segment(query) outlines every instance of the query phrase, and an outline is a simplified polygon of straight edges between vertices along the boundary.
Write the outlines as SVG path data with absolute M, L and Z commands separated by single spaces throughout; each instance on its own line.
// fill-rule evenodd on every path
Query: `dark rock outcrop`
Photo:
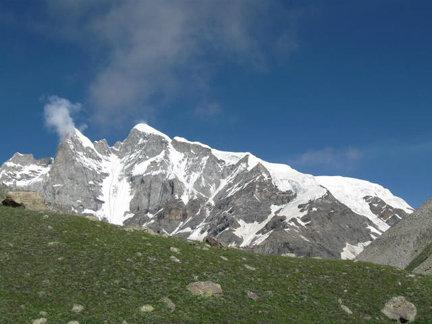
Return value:
M 21 203 L 16 202 L 15 200 L 9 197 L 7 197 L 2 201 L 2 205 L 7 207 L 20 208 L 24 208 L 24 205 Z

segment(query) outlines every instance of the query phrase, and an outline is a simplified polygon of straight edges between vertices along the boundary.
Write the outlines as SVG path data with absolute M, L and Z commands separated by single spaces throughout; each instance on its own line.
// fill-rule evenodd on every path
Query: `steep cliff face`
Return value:
M 77 130 L 60 144 L 56 157 L 52 160 L 36 161 L 32 157 L 18 162 L 15 156 L 0 168 L 0 181 L 9 187 L 39 191 L 51 205 L 68 211 L 91 214 L 115 224 L 136 225 L 144 226 L 159 232 L 199 240 L 211 235 L 227 245 L 239 246 L 266 253 L 288 254 L 337 258 L 352 258 L 369 243 L 411 212 L 410 206 L 381 186 L 357 179 L 338 177 L 316 177 L 298 172 L 287 165 L 268 163 L 248 153 L 223 152 L 197 142 L 191 142 L 179 137 L 171 138 L 145 124 L 137 124 L 127 138 L 111 147 L 104 140 L 92 142 Z

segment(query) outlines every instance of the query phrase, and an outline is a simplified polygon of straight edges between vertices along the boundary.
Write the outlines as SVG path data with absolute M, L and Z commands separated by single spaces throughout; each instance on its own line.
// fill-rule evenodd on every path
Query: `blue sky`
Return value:
M 268 161 L 287 163 L 303 172 L 358 177 L 382 184 L 416 207 L 432 195 L 432 3 L 428 1 L 383 0 L 365 1 L 170 1 L 49 1 L 6 1 L 0 2 L 0 102 L 2 146 L 0 160 L 5 161 L 16 151 L 33 153 L 38 157 L 54 154 L 58 141 L 56 133 L 45 124 L 44 108 L 49 96 L 56 95 L 82 105 L 71 114 L 77 127 L 86 126 L 84 133 L 92 139 L 107 138 L 111 143 L 124 138 L 135 123 L 145 121 L 171 136 L 181 136 L 206 143 L 216 148 L 233 151 L 249 151 Z

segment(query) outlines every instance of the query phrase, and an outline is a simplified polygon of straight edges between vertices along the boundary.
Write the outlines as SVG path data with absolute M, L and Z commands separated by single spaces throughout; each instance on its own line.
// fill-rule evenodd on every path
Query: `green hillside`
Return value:
M 403 295 L 417 306 L 419 322 L 432 322 L 432 277 L 417 276 L 388 267 L 344 261 L 268 256 L 232 249 L 209 248 L 203 244 L 172 238 L 151 235 L 143 231 L 128 231 L 123 228 L 74 216 L 41 213 L 0 207 L 0 323 L 28 323 L 43 316 L 50 323 L 66 323 L 70 321 L 89 323 L 195 322 L 293 322 L 298 323 L 317 322 L 321 323 L 384 322 L 386 317 L 379 312 L 387 300 L 394 296 Z M 193 281 L 209 281 L 221 284 L 223 296 L 206 298 L 192 295 L 185 287 Z M 141 312 L 142 305 L 150 305 L 155 309 L 150 312 Z M 74 304 L 84 306 L 80 312 L 71 311 Z M 341 303 L 352 311 L 351 316 L 341 308 Z M 176 305 L 169 307 L 166 297 Z M 180 250 L 173 252 L 171 246 Z

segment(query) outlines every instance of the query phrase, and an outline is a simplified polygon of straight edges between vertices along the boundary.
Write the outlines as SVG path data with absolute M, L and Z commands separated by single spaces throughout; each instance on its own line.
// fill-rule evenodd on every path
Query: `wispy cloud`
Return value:
M 50 96 L 44 106 L 44 111 L 45 123 L 48 128 L 53 129 L 57 133 L 60 138 L 64 138 L 73 133 L 75 128 L 75 124 L 73 120 L 72 115 L 78 112 L 81 108 L 81 104 L 77 103 L 72 103 L 68 100 L 57 96 Z
M 297 167 L 304 168 L 322 168 L 340 170 L 345 170 L 353 168 L 357 162 L 361 160 L 364 156 L 364 152 L 360 149 L 351 147 L 345 148 L 336 148 L 328 147 L 323 149 L 313 150 L 309 150 L 293 158 L 293 159 L 289 162 Z
M 59 37 L 87 45 L 99 58 L 97 72 L 88 88 L 88 106 L 93 109 L 94 116 L 100 123 L 111 123 L 114 118 L 117 122 L 127 119 L 135 119 L 137 113 L 146 118 L 146 114 L 172 102 L 180 97 L 188 97 L 191 102 L 195 102 L 197 115 L 209 118 L 220 113 L 222 109 L 211 91 L 210 82 L 212 78 L 215 64 L 226 62 L 258 70 L 266 68 L 272 56 L 277 52 L 287 58 L 297 47 L 296 32 L 296 23 L 299 12 L 287 9 L 274 1 L 244 0 L 199 1 L 178 0 L 178 1 L 129 0 L 119 1 L 47 0 L 50 17 L 50 31 L 55 24 Z M 205 106 L 201 102 L 211 102 Z M 276 26 L 281 20 L 284 24 Z
M 318 174 L 349 174 L 367 166 L 387 164 L 393 165 L 400 163 L 406 163 L 407 160 L 416 158 L 420 156 L 430 156 L 432 153 L 432 141 L 427 139 L 408 142 L 404 142 L 391 140 L 375 142 L 365 146 L 359 147 L 352 147 L 338 148 L 330 147 L 314 150 L 309 150 L 303 153 L 299 154 L 288 160 L 287 163 L 299 169 Z
M 194 113 L 200 118 L 205 120 L 206 119 L 214 118 L 214 117 L 219 115 L 222 113 L 222 109 L 220 105 L 216 102 L 209 102 L 211 103 L 204 102 L 206 103 L 202 103 L 196 107 Z

